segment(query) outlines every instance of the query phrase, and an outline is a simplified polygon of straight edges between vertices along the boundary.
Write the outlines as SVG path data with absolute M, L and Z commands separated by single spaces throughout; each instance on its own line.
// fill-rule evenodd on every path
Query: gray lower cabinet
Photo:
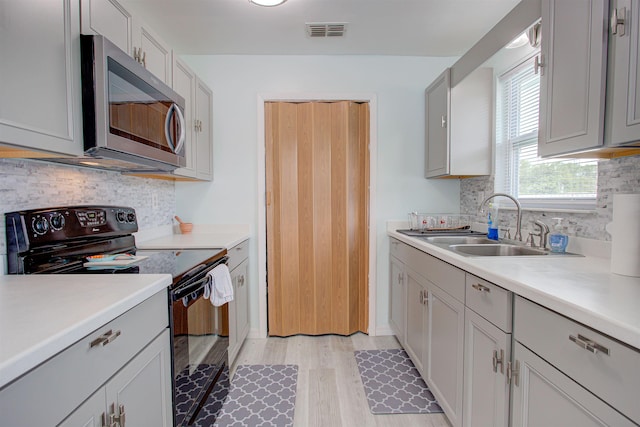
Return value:
M 394 329 L 398 328 L 398 323 L 404 320 L 404 348 L 427 383 L 449 419 L 454 426 L 461 425 L 462 417 L 464 322 L 465 272 L 392 238 L 391 245 L 391 313 L 393 317 Z M 405 303 L 402 307 L 393 300 L 403 298 L 403 290 Z
M 102 425 L 103 412 L 107 418 L 113 404 L 113 417 L 120 417 L 123 408 L 128 425 L 143 427 L 169 427 L 173 424 L 172 409 L 170 347 L 168 325 L 167 292 L 163 290 L 93 332 L 0 390 L 0 410 L 3 426 L 55 426 Z
M 513 425 L 544 426 L 551 419 L 555 425 L 573 426 L 608 425 L 612 426 L 633 425 L 629 420 L 640 424 L 640 407 L 638 403 L 637 387 L 640 382 L 640 351 L 521 297 L 516 297 L 514 309 L 514 354 L 512 369 Z
M 112 421 L 118 421 L 120 426 L 125 426 L 125 419 L 129 426 L 168 427 L 173 423 L 172 413 L 170 367 L 171 360 L 169 331 L 167 329 L 94 394 L 61 423 L 58 427 L 74 427 L 78 426 L 93 427 L 109 426 Z
M 481 427 L 486 426 L 507 427 L 509 419 L 509 385 L 505 371 L 506 363 L 510 360 L 511 334 L 505 332 L 487 320 L 467 307 L 465 313 L 464 385 L 463 426 L 468 427 L 474 426 Z
M 465 330 L 464 367 L 463 426 L 468 427 L 474 426 L 481 427 L 487 426 L 506 427 L 509 421 L 509 393 L 510 387 L 506 372 L 507 363 L 511 360 L 512 314 L 513 296 L 511 292 L 475 276 L 467 273 L 465 295 Z
M 234 293 L 234 300 L 229 303 L 229 347 L 228 352 L 230 366 L 234 362 L 248 334 L 250 326 L 249 319 L 249 307 L 248 256 L 248 246 L 249 240 L 245 241 L 228 250 L 229 258 L 228 264 L 232 281 Z
M 407 267 L 405 271 L 406 283 L 406 332 L 404 348 L 418 370 L 422 376 L 426 378 L 426 368 L 428 364 L 428 324 L 429 320 L 428 311 L 428 283 L 423 277 L 411 269 Z
M 465 311 L 464 304 L 436 286 L 432 286 L 429 295 L 429 316 L 428 349 L 427 383 L 453 426 L 461 426 L 462 420 L 464 325 L 464 319 Z
M 392 300 L 399 293 L 400 277 L 404 280 L 406 295 L 404 309 L 404 347 L 435 396 L 453 426 L 531 426 L 630 426 L 640 424 L 640 409 L 636 391 L 640 381 L 640 351 L 550 310 L 516 295 L 497 285 L 459 269 L 400 241 L 392 239 L 390 262 L 390 289 Z M 391 300 L 391 316 L 402 317 L 392 309 L 396 304 Z
M 404 264 L 394 256 L 390 256 L 389 271 L 390 276 L 389 281 L 390 285 L 389 306 L 389 320 L 390 326 L 401 345 L 405 346 L 405 314 L 406 298 L 405 279 Z M 399 244 L 396 240 L 395 244 Z
M 514 345 L 514 352 L 515 368 L 518 373 L 518 380 L 514 382 L 512 408 L 512 426 L 523 426 L 538 427 L 559 426 L 568 427 L 635 426 L 632 422 L 558 370 L 521 344 L 516 341 Z

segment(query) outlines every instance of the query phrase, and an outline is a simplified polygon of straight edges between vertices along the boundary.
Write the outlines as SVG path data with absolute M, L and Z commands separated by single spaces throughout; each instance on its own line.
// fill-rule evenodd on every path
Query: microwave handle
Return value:
M 183 146 L 185 142 L 186 138 L 186 122 L 183 114 L 180 108 L 176 105 L 175 109 L 177 114 L 179 127 L 179 132 L 178 143 L 175 149 L 175 154 L 179 153 Z
M 185 126 L 185 120 L 183 115 L 180 109 L 174 102 L 169 108 L 166 115 L 165 120 L 165 135 L 167 142 L 171 149 L 174 153 L 178 153 L 184 144 L 186 135 Z M 177 146 L 171 138 L 170 128 L 171 118 L 175 113 L 178 119 L 178 123 L 179 133 Z

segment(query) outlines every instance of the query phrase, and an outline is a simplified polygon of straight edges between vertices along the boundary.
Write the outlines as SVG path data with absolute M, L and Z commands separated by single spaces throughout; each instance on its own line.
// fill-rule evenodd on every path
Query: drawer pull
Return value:
M 610 352 L 609 349 L 596 342 L 589 339 L 579 334 L 577 336 L 571 335 L 569 337 L 569 339 L 580 347 L 594 354 L 600 352 L 608 356 Z
M 121 331 L 119 330 L 114 333 L 112 330 L 108 330 L 108 331 L 92 341 L 91 340 L 90 347 L 91 348 L 101 345 L 105 346 L 113 341 L 119 336 L 121 335 Z
M 485 292 L 490 293 L 490 288 L 481 284 L 473 284 L 472 287 L 473 288 L 480 292 Z

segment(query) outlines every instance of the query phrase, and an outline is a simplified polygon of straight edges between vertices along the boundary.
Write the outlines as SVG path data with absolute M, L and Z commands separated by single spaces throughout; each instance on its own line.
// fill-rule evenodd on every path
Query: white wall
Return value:
M 210 183 L 176 183 L 176 212 L 185 219 L 197 223 L 224 224 L 249 223 L 252 231 L 251 258 L 251 320 L 254 331 L 258 329 L 257 247 L 256 242 L 258 206 L 257 146 L 264 141 L 258 141 L 257 94 L 272 93 L 374 93 L 377 98 L 377 167 L 375 205 L 377 241 L 377 328 L 380 333 L 388 330 L 388 241 L 386 234 L 386 220 L 405 219 L 409 211 L 459 212 L 459 180 L 427 180 L 423 178 L 424 150 L 424 89 L 447 66 L 454 62 L 456 58 L 399 57 L 389 56 L 223 56 L 189 56 L 183 57 L 214 92 L 214 181 Z

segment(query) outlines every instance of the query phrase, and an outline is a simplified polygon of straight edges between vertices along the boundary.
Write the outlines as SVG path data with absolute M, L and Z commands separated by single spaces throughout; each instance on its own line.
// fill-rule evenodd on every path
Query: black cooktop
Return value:
M 140 250 L 136 251 L 136 256 L 146 256 L 147 258 L 135 264 L 139 267 L 139 273 L 146 274 L 171 274 L 174 279 L 181 276 L 191 270 L 221 257 L 226 253 L 226 249 L 186 249 L 182 250 Z

